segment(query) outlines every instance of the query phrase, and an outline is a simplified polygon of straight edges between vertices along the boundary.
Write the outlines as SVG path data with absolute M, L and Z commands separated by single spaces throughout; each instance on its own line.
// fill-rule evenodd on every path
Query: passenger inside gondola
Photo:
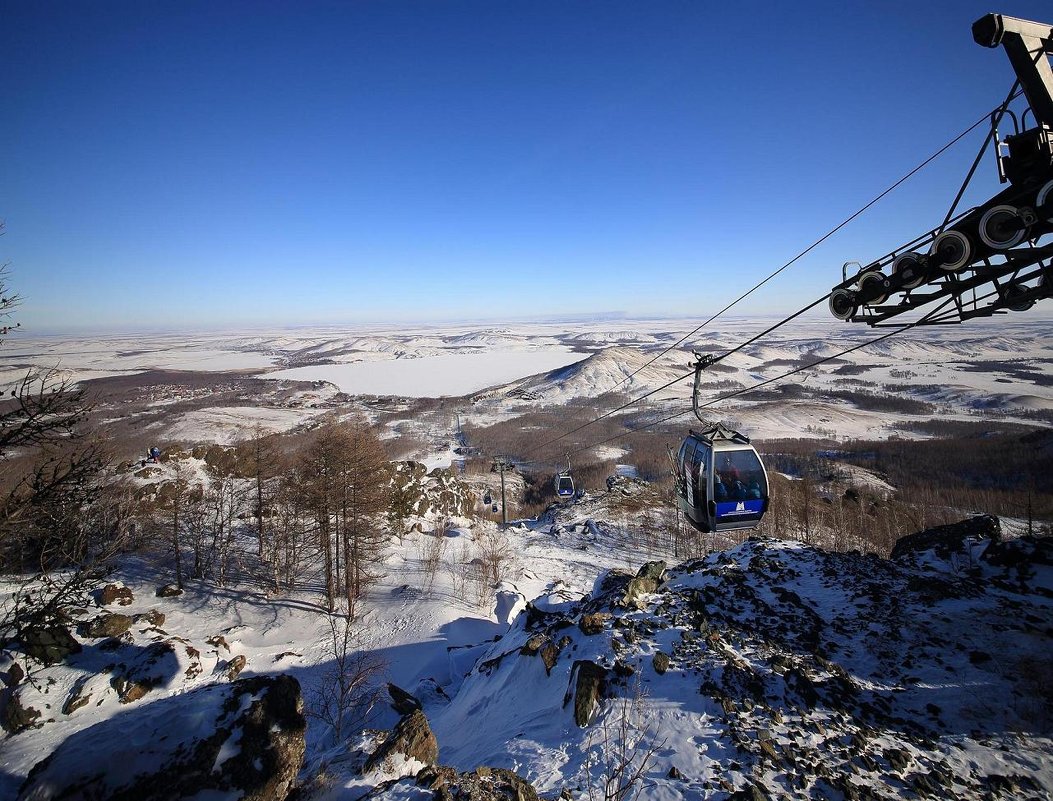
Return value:
M 726 486 L 723 482 L 720 473 L 714 473 L 714 495 L 716 500 L 720 502 L 728 500 L 729 494 Z

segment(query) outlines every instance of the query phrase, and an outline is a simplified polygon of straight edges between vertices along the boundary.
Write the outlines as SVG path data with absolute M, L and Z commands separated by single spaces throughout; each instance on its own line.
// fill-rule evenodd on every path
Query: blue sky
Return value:
M 620 310 L 631 316 L 711 313 L 766 275 L 1001 101 L 1014 79 L 1005 54 L 973 44 L 970 23 L 989 10 L 1034 19 L 1053 18 L 1048 2 L 947 0 L 869 2 L 469 2 L 228 3 L 6 2 L 3 7 L 0 160 L 0 261 L 9 263 L 10 285 L 26 298 L 17 318 L 30 330 L 245 326 L 546 317 Z M 979 132 L 847 230 L 735 309 L 737 313 L 787 313 L 829 290 L 846 259 L 872 259 L 939 222 L 983 136 Z M 983 195 L 996 191 L 993 164 L 986 160 L 976 181 Z

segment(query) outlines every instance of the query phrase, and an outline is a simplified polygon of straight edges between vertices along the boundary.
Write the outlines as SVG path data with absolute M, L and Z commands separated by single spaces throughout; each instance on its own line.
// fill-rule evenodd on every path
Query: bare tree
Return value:
M 265 513 L 271 496 L 273 479 L 279 473 L 278 452 L 271 438 L 267 434 L 261 424 L 257 422 L 253 429 L 248 445 L 249 474 L 253 481 L 253 515 L 256 520 L 256 531 L 258 542 L 258 556 L 265 557 Z
M 629 801 L 640 794 L 644 777 L 653 761 L 655 753 L 665 744 L 657 740 L 657 734 L 648 734 L 643 724 L 643 693 L 638 684 L 631 696 L 617 700 L 617 709 L 610 712 L 599 726 L 591 732 L 586 744 L 587 752 L 585 765 L 588 776 L 587 790 L 590 801 Z M 599 774 L 594 780 L 593 772 Z
M 326 647 L 329 660 L 316 687 L 310 694 L 306 713 L 328 725 L 338 741 L 344 731 L 361 729 L 366 725 L 373 710 L 380 701 L 382 690 L 379 678 L 387 666 L 382 659 L 367 651 L 359 650 L 350 615 L 337 609 L 327 612 L 325 616 L 328 627 Z

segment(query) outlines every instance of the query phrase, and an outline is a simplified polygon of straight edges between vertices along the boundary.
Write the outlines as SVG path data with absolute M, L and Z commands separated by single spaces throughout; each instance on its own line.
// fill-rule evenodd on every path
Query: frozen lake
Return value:
M 588 355 L 560 348 L 537 350 L 513 350 L 431 356 L 417 358 L 297 367 L 268 373 L 261 377 L 309 381 L 324 380 L 332 383 L 348 394 L 394 395 L 418 397 L 460 396 L 490 387 L 563 367 L 585 359 Z

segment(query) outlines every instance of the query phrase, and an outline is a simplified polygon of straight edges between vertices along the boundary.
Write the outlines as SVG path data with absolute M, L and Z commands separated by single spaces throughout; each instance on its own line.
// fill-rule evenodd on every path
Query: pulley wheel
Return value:
M 1025 230 L 1020 224 L 1020 216 L 1016 207 L 1008 205 L 999 205 L 993 207 L 983 214 L 979 223 L 979 234 L 982 241 L 988 246 L 996 250 L 1001 250 L 1013 247 L 1021 242 L 1024 238 Z
M 868 271 L 859 279 L 858 286 L 859 300 L 868 305 L 878 305 L 884 303 L 889 297 L 888 287 L 889 283 L 886 276 L 881 271 Z
M 1003 295 L 1006 306 L 1009 310 L 1020 312 L 1029 310 L 1035 304 L 1035 300 L 1031 299 L 1023 300 L 1014 300 L 1029 290 L 1029 288 L 1021 284 L 1011 284 L 1004 289 Z
M 919 253 L 908 252 L 897 256 L 892 263 L 892 272 L 899 280 L 903 289 L 909 290 L 918 287 L 924 282 L 927 271 L 927 259 Z
M 841 320 L 847 320 L 854 316 L 857 307 L 855 293 L 845 288 L 841 288 L 833 291 L 830 296 L 829 301 L 829 309 L 834 317 Z
M 1046 222 L 1053 223 L 1053 181 L 1049 181 L 1039 190 L 1035 204 L 1036 211 L 1045 218 Z M 1045 204 L 1049 204 L 1045 209 L 1041 209 Z
M 944 232 L 936 237 L 930 250 L 930 255 L 939 267 L 948 272 L 957 272 L 971 262 L 972 248 L 969 238 L 959 231 L 950 230 Z

